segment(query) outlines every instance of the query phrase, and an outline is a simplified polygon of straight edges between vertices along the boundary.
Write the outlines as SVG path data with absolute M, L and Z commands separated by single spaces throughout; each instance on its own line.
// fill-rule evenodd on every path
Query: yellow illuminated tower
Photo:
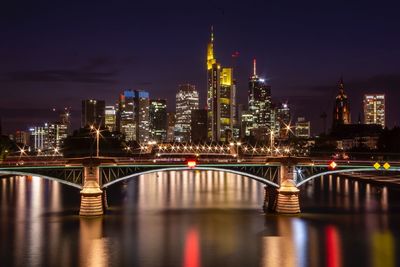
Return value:
M 211 37 L 207 47 L 207 98 L 208 120 L 208 138 L 212 141 L 216 142 L 221 141 L 229 141 L 232 135 L 235 110 L 235 100 L 236 94 L 232 68 L 222 68 L 220 64 L 217 61 L 214 54 L 214 38 L 213 27 L 211 27 Z
M 207 68 L 209 71 L 212 67 L 212 65 L 216 63 L 216 59 L 214 57 L 214 39 L 213 28 L 211 25 L 211 36 L 210 41 L 207 48 Z

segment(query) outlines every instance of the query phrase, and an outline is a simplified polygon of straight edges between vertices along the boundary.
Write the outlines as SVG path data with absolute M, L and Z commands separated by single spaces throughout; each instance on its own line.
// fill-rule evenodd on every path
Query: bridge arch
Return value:
M 169 168 L 156 169 L 135 173 L 119 178 L 107 183 L 102 185 L 102 188 L 106 188 L 116 183 L 129 179 L 142 175 L 165 171 L 175 171 L 192 170 L 220 171 L 233 174 L 241 175 L 266 185 L 269 185 L 273 187 L 279 188 L 279 185 L 262 177 L 239 171 L 232 170 L 228 169 L 211 167 L 197 167 L 193 168 L 185 167 L 167 167 Z
M 83 186 L 76 184 L 57 178 L 48 176 L 41 174 L 26 172 L 17 171 L 5 170 L 0 170 L 0 175 L 6 175 L 25 176 L 37 176 L 47 180 L 56 181 L 63 184 L 73 187 L 74 187 L 81 190 Z
M 299 187 L 304 184 L 312 180 L 320 177 L 323 176 L 334 174 L 346 173 L 353 172 L 365 172 L 378 171 L 373 167 L 366 167 L 362 168 L 354 168 L 348 169 L 332 170 L 319 173 L 311 176 L 300 182 L 296 184 L 296 187 Z M 400 171 L 400 168 L 395 168 L 397 167 L 385 170 L 383 171 Z

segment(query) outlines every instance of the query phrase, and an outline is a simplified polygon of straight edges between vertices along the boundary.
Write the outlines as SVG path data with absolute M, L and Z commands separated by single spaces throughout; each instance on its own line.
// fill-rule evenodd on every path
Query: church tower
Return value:
M 339 125 L 346 124 L 350 124 L 351 122 L 350 110 L 349 105 L 348 98 L 344 91 L 344 87 L 343 78 L 341 78 L 338 85 L 339 92 L 337 96 L 336 96 L 333 113 L 333 122 L 332 129 L 334 129 Z

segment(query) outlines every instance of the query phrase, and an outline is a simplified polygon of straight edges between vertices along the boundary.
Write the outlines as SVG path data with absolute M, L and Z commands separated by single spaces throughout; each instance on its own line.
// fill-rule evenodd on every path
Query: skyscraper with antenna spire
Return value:
M 224 141 L 228 141 L 232 135 L 236 105 L 235 99 L 236 97 L 236 90 L 233 75 L 233 68 L 226 67 L 222 67 L 215 57 L 214 50 L 214 34 L 213 27 L 211 27 L 211 32 L 210 41 L 207 47 L 207 100 L 208 136 L 209 140 L 215 142 Z
M 253 62 L 253 73 L 249 80 L 248 98 L 249 106 L 249 111 L 253 117 L 253 128 L 265 128 L 267 131 L 271 126 L 271 86 L 267 85 L 265 79 L 260 78 L 257 74 L 257 69 L 256 60 L 254 57 Z

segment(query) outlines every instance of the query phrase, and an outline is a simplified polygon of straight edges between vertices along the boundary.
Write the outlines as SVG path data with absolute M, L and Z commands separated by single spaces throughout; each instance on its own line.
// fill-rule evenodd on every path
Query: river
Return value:
M 303 213 L 293 216 L 264 214 L 262 209 L 264 190 L 262 185 L 245 177 L 213 171 L 181 171 L 150 174 L 111 186 L 107 191 L 108 209 L 106 215 L 100 218 L 82 218 L 78 216 L 80 196 L 77 189 L 37 177 L 12 177 L 0 179 L 0 266 L 176 266 L 189 267 L 212 266 L 373 266 L 400 266 L 400 191 L 371 185 L 333 176 L 315 180 L 301 187 L 300 203 Z

